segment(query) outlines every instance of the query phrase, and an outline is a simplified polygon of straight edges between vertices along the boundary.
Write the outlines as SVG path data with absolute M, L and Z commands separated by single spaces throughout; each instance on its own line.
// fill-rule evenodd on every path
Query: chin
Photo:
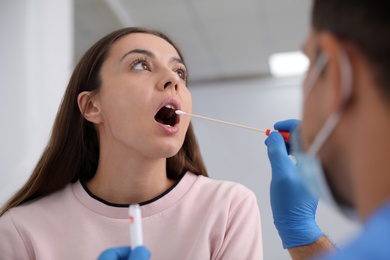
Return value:
M 169 158 L 174 156 L 180 151 L 181 145 L 180 147 L 178 146 L 166 145 L 160 149 L 159 150 L 159 156 L 157 157 L 164 158 Z
M 331 169 L 324 167 L 324 174 L 330 191 L 336 203 L 350 208 L 354 206 L 354 204 L 351 195 L 352 197 L 352 190 L 351 188 L 352 184 L 348 182 L 344 175 L 346 173 L 345 170 L 338 170 L 338 171 L 333 169 L 333 172 Z M 348 183 L 348 185 L 345 184 Z
M 165 158 L 169 158 L 174 156 L 177 155 L 180 150 L 181 149 L 177 149 L 167 152 Z

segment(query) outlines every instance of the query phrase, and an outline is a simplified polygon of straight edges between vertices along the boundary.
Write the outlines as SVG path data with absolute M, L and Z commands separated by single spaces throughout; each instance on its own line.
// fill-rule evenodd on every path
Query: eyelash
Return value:
M 180 72 L 184 75 L 182 76 L 179 75 L 179 77 L 185 81 L 187 81 L 187 73 L 186 69 L 180 68 L 174 70 L 176 73 Z
M 148 64 L 150 64 L 147 58 L 145 57 L 141 57 L 143 58 L 138 58 L 131 63 L 130 66 L 131 69 L 134 69 L 135 66 L 141 63 L 146 63 L 149 69 L 150 69 L 150 65 Z
M 138 58 L 131 63 L 130 66 L 131 69 L 134 69 L 135 66 L 141 63 L 146 63 L 147 66 L 150 71 L 150 69 L 149 60 L 145 57 L 141 57 L 143 58 Z M 173 70 L 177 73 L 180 72 L 184 75 L 182 76 L 179 75 L 179 76 L 182 80 L 187 81 L 187 70 L 183 68 L 178 68 L 176 69 Z

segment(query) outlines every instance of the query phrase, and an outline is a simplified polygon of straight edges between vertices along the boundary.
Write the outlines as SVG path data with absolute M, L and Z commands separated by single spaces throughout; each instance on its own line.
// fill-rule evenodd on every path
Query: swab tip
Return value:
M 175 113 L 179 115 L 182 115 L 186 114 L 186 113 L 180 110 L 175 110 Z

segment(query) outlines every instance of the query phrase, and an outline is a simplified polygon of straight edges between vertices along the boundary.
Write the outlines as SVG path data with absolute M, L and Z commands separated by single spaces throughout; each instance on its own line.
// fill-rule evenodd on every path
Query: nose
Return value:
M 168 88 L 169 86 L 174 85 L 172 82 L 173 81 L 169 81 L 164 84 L 164 89 Z M 175 83 L 175 90 L 177 90 L 177 86 Z
M 180 79 L 176 72 L 169 70 L 170 71 L 166 71 L 162 77 L 161 81 L 159 85 L 161 90 L 165 90 L 171 88 L 176 92 L 177 92 L 179 87 Z

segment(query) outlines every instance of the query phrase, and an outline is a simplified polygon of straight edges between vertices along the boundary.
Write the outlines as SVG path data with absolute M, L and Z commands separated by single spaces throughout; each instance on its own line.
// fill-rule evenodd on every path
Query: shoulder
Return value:
M 340 260 L 345 259 L 390 259 L 390 200 L 389 202 L 372 215 L 365 223 L 359 235 L 348 244 L 335 253 L 326 257 L 318 259 Z
M 28 247 L 14 222 L 11 215 L 8 210 L 0 219 L 0 251 L 2 256 L 8 259 L 28 259 L 32 258 L 31 248 Z
M 248 188 L 242 184 L 236 182 L 223 180 L 218 180 L 203 176 L 197 176 L 196 184 L 202 187 L 211 189 L 214 192 L 231 193 L 244 196 L 253 195 L 254 193 Z
M 6 212 L 0 217 L 0 234 L 4 234 L 15 231 L 16 233 L 17 231 L 14 222 L 10 213 L 11 210 L 10 210 Z
M 62 214 L 61 212 L 65 211 L 67 206 L 69 206 L 69 203 L 72 193 L 70 184 L 64 188 L 49 195 L 32 200 L 24 203 L 20 205 L 9 210 L 6 214 L 1 217 L 2 220 L 5 215 L 9 215 L 9 219 L 3 221 L 8 221 L 12 220 L 16 226 L 25 226 L 34 225 L 35 222 L 43 222 L 47 218 L 51 218 L 55 215 L 54 213 Z
M 217 180 L 202 176 L 197 176 L 196 180 L 192 188 L 193 192 L 202 194 L 203 198 L 209 201 L 220 201 L 231 204 L 231 206 L 237 206 L 241 203 L 248 203 L 257 205 L 256 198 L 254 192 L 242 184 L 230 181 L 221 180 Z

